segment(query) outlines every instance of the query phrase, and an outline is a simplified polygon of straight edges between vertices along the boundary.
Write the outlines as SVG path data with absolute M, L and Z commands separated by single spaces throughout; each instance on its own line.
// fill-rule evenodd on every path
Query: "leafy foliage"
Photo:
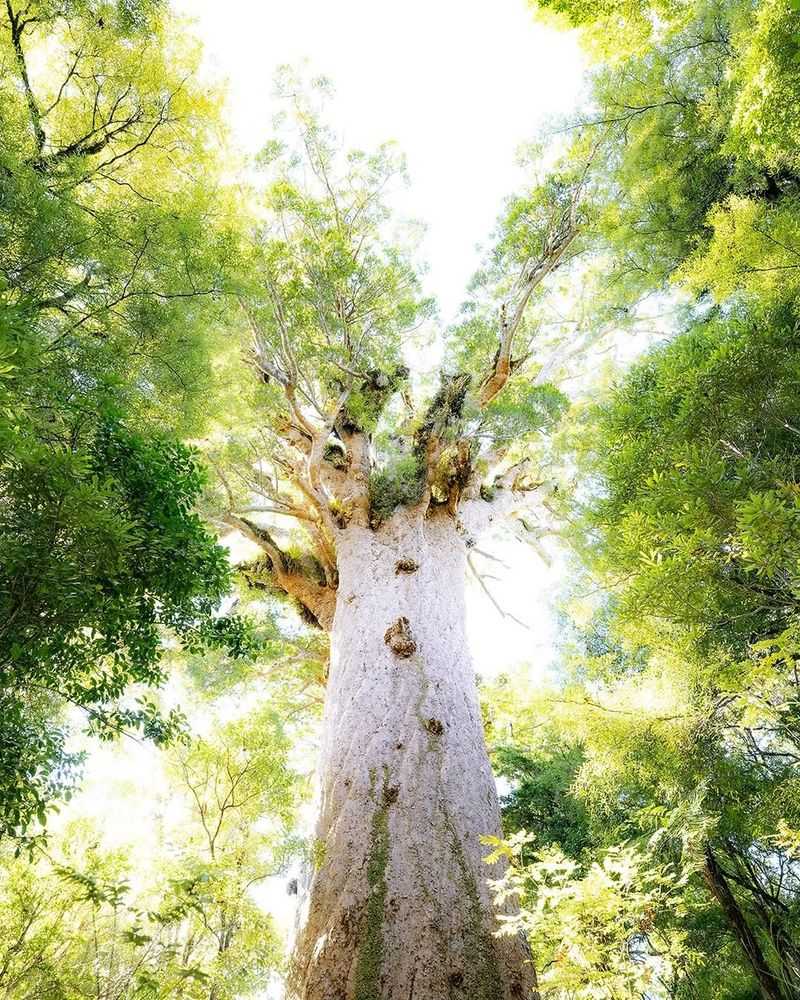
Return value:
M 798 322 L 790 306 L 749 314 L 714 315 L 696 323 L 671 343 L 636 364 L 597 412 L 586 468 L 602 483 L 602 493 L 592 505 L 588 537 L 600 540 L 591 555 L 599 566 L 609 552 L 608 572 L 630 578 L 621 595 L 616 615 L 641 618 L 650 615 L 684 626 L 699 644 L 719 644 L 740 653 L 754 635 L 777 635 L 790 623 L 796 602 L 793 587 L 798 555 L 793 516 L 799 435 L 792 421 L 797 410 Z
M 505 856 L 512 862 L 503 878 L 494 884 L 499 904 L 511 898 L 521 903 L 519 913 L 504 919 L 502 934 L 526 933 L 542 970 L 539 984 L 546 996 L 569 996 L 586 1000 L 646 995 L 671 980 L 690 960 L 682 933 L 662 918 L 669 911 L 675 919 L 683 916 L 679 881 L 669 869 L 654 868 L 648 858 L 629 844 L 612 848 L 582 871 L 579 863 L 563 855 L 556 847 L 539 853 L 530 864 L 521 860 L 528 835 L 515 833 L 506 843 L 484 838 L 495 850 L 487 857 L 492 860 Z
M 587 147 L 594 149 L 587 188 L 583 244 L 606 264 L 591 280 L 595 288 L 592 323 L 601 322 L 610 306 L 623 323 L 646 295 L 679 285 L 720 301 L 733 293 L 774 298 L 797 285 L 796 202 L 800 182 L 797 108 L 800 82 L 796 32 L 797 12 L 787 0 L 702 0 L 670 4 L 637 0 L 586 4 L 579 0 L 543 1 L 534 5 L 578 26 L 593 64 L 591 95 L 585 109 L 565 123 L 566 164 L 583 162 Z
M 514 745 L 498 746 L 493 753 L 493 765 L 495 773 L 507 779 L 512 785 L 512 790 L 501 799 L 504 827 L 509 834 L 515 834 L 522 830 L 529 831 L 525 843 L 534 843 L 541 848 L 556 843 L 570 858 L 577 858 L 594 843 L 588 813 L 583 802 L 572 793 L 572 787 L 583 760 L 583 754 L 580 746 L 553 747 L 533 753 L 524 751 Z
M 131 997 L 233 1000 L 254 994 L 280 965 L 280 945 L 276 929 L 251 895 L 253 887 L 282 869 L 294 846 L 286 828 L 292 820 L 298 792 L 297 777 L 287 765 L 288 740 L 281 723 L 268 707 L 221 727 L 213 739 L 171 750 L 173 773 L 169 791 L 173 806 L 182 806 L 179 850 L 162 840 L 145 873 L 136 871 L 133 846 L 112 849 L 103 844 L 103 832 L 84 819 L 74 819 L 54 838 L 48 856 L 14 860 L 4 851 L 0 868 L 0 988 L 9 1000 L 35 996 L 47 1000 Z
M 715 0 L 676 4 L 539 0 L 542 15 L 577 28 L 594 64 L 588 106 L 566 124 L 563 160 L 575 168 L 594 149 L 586 179 L 579 258 L 569 266 L 573 279 L 590 283 L 594 297 L 585 320 L 594 330 L 634 331 L 654 295 L 672 311 L 656 345 L 609 386 L 592 377 L 578 390 L 549 456 L 560 460 L 563 489 L 550 500 L 549 512 L 564 515 L 558 527 L 573 549 L 574 578 L 565 606 L 576 622 L 562 645 L 560 682 L 522 708 L 498 688 L 487 694 L 495 712 L 512 720 L 514 739 L 506 769 L 515 782 L 505 804 L 513 867 L 502 889 L 522 894 L 521 921 L 539 943 L 544 995 L 790 998 L 798 992 L 798 872 L 793 845 L 798 813 L 797 646 L 797 332 L 797 11 L 791 2 Z M 564 806 L 553 829 L 541 819 L 559 774 Z M 635 874 L 628 895 L 613 866 L 621 857 Z M 637 905 L 657 885 L 642 925 Z M 574 817 L 579 806 L 585 817 L 576 851 Z M 574 761 L 553 774 L 553 760 Z M 503 223 L 513 232 L 513 205 Z M 514 832 L 531 822 L 531 837 Z M 558 854 L 542 853 L 551 838 Z
M 125 728 L 163 744 L 182 728 L 180 713 L 162 716 L 148 690 L 163 683 L 162 640 L 167 633 L 191 647 L 229 645 L 234 653 L 249 642 L 245 624 L 215 614 L 230 583 L 226 557 L 193 511 L 204 484 L 197 456 L 178 437 L 202 427 L 203 411 L 213 392 L 214 319 L 236 241 L 223 221 L 225 197 L 217 182 L 216 101 L 191 82 L 198 58 L 159 3 L 7 3 L 0 15 L 0 380 L 0 609 L 0 689 L 4 705 L 0 741 L 0 833 L 21 836 L 59 791 L 70 789 L 80 760 L 65 748 L 62 722 L 67 704 L 84 710 L 92 730 L 105 739 Z
M 401 455 L 391 464 L 374 472 L 371 476 L 369 486 L 370 515 L 372 522 L 377 524 L 389 518 L 399 506 L 409 506 L 421 501 L 424 485 L 422 468 L 416 455 Z

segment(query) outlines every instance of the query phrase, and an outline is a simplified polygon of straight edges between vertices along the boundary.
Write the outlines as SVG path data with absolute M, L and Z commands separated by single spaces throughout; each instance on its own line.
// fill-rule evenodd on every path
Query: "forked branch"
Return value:
M 505 386 L 511 374 L 525 359 L 514 359 L 513 354 L 514 342 L 532 294 L 541 283 L 562 264 L 567 250 L 580 231 L 579 210 L 594 153 L 593 151 L 580 179 L 574 187 L 567 205 L 551 225 L 544 239 L 540 254 L 528 260 L 523 267 L 508 302 L 503 303 L 500 310 L 499 327 L 499 344 L 490 370 L 479 385 L 478 401 L 481 408 L 485 408 Z
M 268 529 L 238 515 L 229 514 L 224 517 L 225 522 L 259 547 L 264 555 L 263 559 L 239 568 L 250 585 L 258 588 L 280 590 L 297 601 L 308 620 L 326 631 L 331 629 L 336 599 L 336 588 L 330 586 L 323 567 L 311 556 L 301 560 L 292 557 L 279 546 Z

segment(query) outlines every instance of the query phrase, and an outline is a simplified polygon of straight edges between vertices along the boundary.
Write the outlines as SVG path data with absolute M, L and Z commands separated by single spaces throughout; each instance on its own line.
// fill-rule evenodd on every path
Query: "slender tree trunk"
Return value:
M 711 848 L 706 845 L 704 875 L 707 884 L 720 905 L 731 929 L 739 943 L 757 979 L 764 1000 L 787 1000 L 781 985 L 769 966 L 758 941 L 731 890 L 724 872 L 720 867 Z
M 791 919 L 789 909 L 776 898 L 772 897 L 761 884 L 746 855 L 728 840 L 724 849 L 727 856 L 737 869 L 741 884 L 744 884 L 763 931 L 768 937 L 780 965 L 780 980 L 784 985 L 786 991 L 790 996 L 800 995 L 800 955 L 790 936 L 785 932 L 784 922 Z
M 303 1000 L 517 1000 L 537 996 L 526 944 L 518 937 L 497 938 L 487 878 L 500 876 L 500 868 L 485 865 L 481 834 L 499 834 L 499 805 L 485 747 L 465 629 L 464 585 L 466 547 L 454 519 L 441 512 L 427 519 L 412 511 L 401 511 L 376 532 L 353 524 L 338 538 L 339 589 L 332 633 L 332 651 L 320 768 L 321 802 L 316 834 L 318 863 L 304 908 L 293 961 L 292 989 Z

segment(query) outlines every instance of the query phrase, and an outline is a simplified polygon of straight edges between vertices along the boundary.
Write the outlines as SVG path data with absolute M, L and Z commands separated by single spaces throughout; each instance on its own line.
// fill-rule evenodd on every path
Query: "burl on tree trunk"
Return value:
M 402 510 L 377 531 L 351 524 L 338 543 L 339 586 L 332 635 L 332 661 L 326 700 L 320 773 L 321 799 L 316 835 L 318 863 L 304 907 L 293 963 L 292 987 L 301 1000 L 517 1000 L 532 995 L 534 977 L 526 942 L 516 937 L 499 937 L 486 879 L 501 874 L 484 863 L 481 834 L 500 835 L 498 798 L 486 751 L 465 629 L 464 591 L 466 544 L 457 522 L 443 510 L 425 519 L 419 511 Z

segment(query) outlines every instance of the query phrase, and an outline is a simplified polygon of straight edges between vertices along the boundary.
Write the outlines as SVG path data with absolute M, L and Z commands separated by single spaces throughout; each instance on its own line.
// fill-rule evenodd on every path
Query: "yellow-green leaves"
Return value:
M 395 149 L 387 144 L 372 154 L 340 152 L 308 96 L 291 95 L 292 119 L 286 126 L 284 141 L 272 143 L 262 161 L 269 177 L 263 225 L 254 244 L 249 265 L 240 278 L 240 293 L 253 327 L 258 328 L 262 354 L 274 370 L 298 385 L 304 404 L 315 405 L 320 412 L 329 409 L 346 384 L 357 390 L 359 381 L 381 373 L 390 378 L 402 359 L 402 346 L 411 329 L 429 312 L 430 304 L 421 298 L 417 276 L 404 235 L 388 225 L 387 193 L 404 178 L 404 163 Z
M 546 996 L 579 998 L 583 1000 L 632 1000 L 663 987 L 692 959 L 683 934 L 672 921 L 682 915 L 678 878 L 668 865 L 656 865 L 633 845 L 621 844 L 606 849 L 599 860 L 584 866 L 554 848 L 537 853 L 527 864 L 521 854 L 529 839 L 523 832 L 498 845 L 490 858 L 506 855 L 512 863 L 504 877 L 493 884 L 499 904 L 510 897 L 521 904 L 519 914 L 502 918 L 503 934 L 527 933 L 536 961 L 540 988 Z
M 792 193 L 774 205 L 760 198 L 732 195 L 712 209 L 708 216 L 709 238 L 687 260 L 678 273 L 677 278 L 685 281 L 690 289 L 696 293 L 709 292 L 720 302 L 740 293 L 752 301 L 769 303 L 788 299 L 800 286 L 800 196 Z
M 739 31 L 733 38 L 738 58 L 731 64 L 730 77 L 737 91 L 732 111 L 729 147 L 738 154 L 745 151 L 749 158 L 764 165 L 773 173 L 788 170 L 796 173 L 800 166 L 800 107 L 797 102 L 800 89 L 800 32 L 798 28 L 798 8 L 789 0 L 762 0 L 754 9 L 748 23 L 739 23 Z
M 780 571 L 792 573 L 800 566 L 800 498 L 797 485 L 793 484 L 784 488 L 755 493 L 737 504 L 736 519 L 736 545 L 746 568 L 761 577 L 774 578 Z

